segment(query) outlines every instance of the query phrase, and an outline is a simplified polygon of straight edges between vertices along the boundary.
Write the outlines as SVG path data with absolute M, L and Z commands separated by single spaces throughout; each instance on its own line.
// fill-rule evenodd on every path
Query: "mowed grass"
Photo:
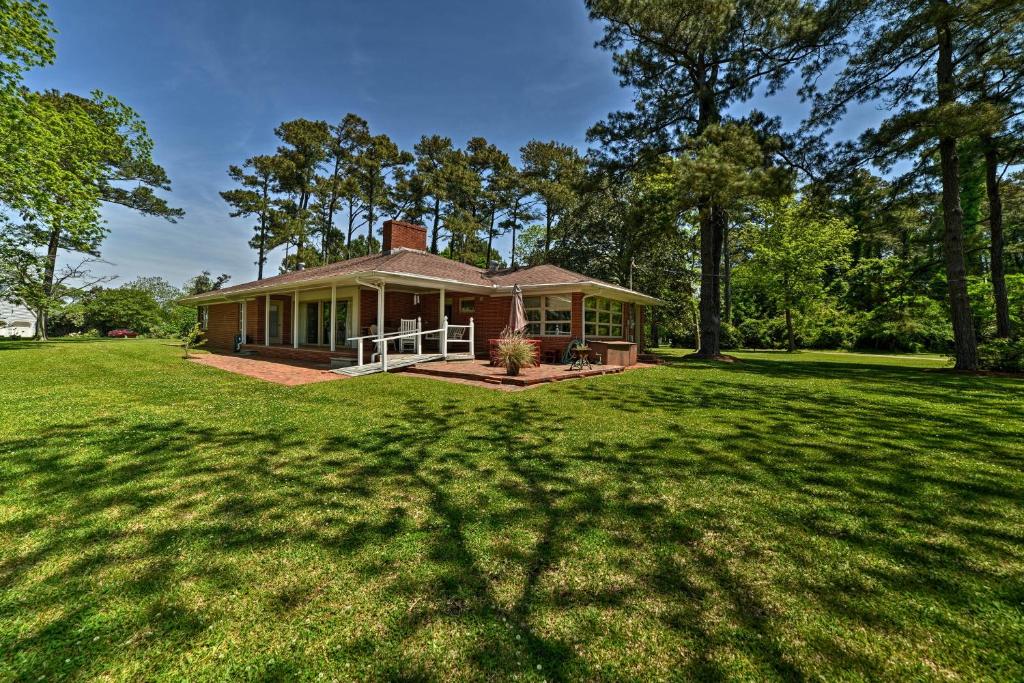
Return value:
M 664 367 L 507 393 L 396 374 L 287 388 L 187 362 L 164 341 L 0 343 L 0 680 L 548 679 L 719 679 L 1024 680 L 1024 382 L 1010 378 L 957 376 L 940 359 L 828 354 L 745 353 L 734 366 L 683 362 L 673 353 Z

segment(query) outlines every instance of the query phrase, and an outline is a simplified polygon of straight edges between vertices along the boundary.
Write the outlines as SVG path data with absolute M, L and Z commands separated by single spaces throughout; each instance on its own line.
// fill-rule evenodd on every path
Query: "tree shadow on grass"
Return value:
M 1011 630 L 978 595 L 1011 605 L 1021 601 L 1009 567 L 1021 567 L 1021 453 L 1013 421 L 991 422 L 1004 407 L 983 384 L 890 371 L 889 383 L 907 384 L 907 408 L 868 399 L 879 379 L 839 370 L 850 391 L 825 394 L 788 380 L 826 378 L 835 368 L 761 366 L 747 362 L 724 370 L 724 381 L 773 380 L 754 392 L 688 379 L 690 364 L 673 383 L 626 375 L 471 404 L 448 399 L 427 406 L 396 402 L 389 416 L 345 429 L 304 429 L 289 425 L 236 430 L 182 419 L 105 418 L 45 427 L 3 446 L 11 461 L 0 472 L 0 492 L 21 511 L 3 519 L 0 535 L 28 538 L 0 562 L 0 623 L 21 625 L 0 630 L 0 651 L 18 653 L 9 675 L 21 679 L 76 654 L 51 672 L 83 678 L 112 673 L 128 659 L 150 659 L 147 678 L 181 665 L 167 652 L 203 650 L 213 626 L 230 629 L 237 614 L 201 609 L 240 594 L 281 632 L 331 641 L 331 657 L 278 652 L 244 677 L 271 679 L 356 663 L 349 676 L 415 680 L 466 677 L 505 679 L 518 675 L 552 679 L 773 677 L 791 680 L 845 673 L 876 679 L 918 673 L 912 655 L 897 663 L 888 660 L 915 648 L 953 672 L 982 670 L 992 663 L 991 644 L 1009 640 Z M 983 396 L 962 411 L 927 413 L 955 389 Z M 923 630 L 976 644 L 963 658 L 927 641 Z M 615 409 L 634 416 L 634 431 L 609 430 L 598 422 Z M 296 626 L 311 609 L 325 631 Z M 352 584 L 321 574 L 322 565 L 355 577 Z M 290 567 L 270 582 L 259 575 L 274 567 Z M 205 674 L 237 672 L 207 661 Z M 1024 666 L 1007 648 L 1002 662 Z

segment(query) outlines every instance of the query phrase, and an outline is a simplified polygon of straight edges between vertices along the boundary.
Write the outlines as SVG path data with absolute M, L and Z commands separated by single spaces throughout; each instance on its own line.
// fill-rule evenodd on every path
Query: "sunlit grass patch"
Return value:
M 179 350 L 154 341 L 0 345 L 0 680 L 109 679 L 491 679 L 820 678 L 1021 679 L 1024 600 L 1024 383 L 1006 378 L 964 377 L 944 371 L 942 358 L 895 358 L 848 354 L 741 353 L 735 365 L 684 362 L 672 351 L 663 367 L 509 393 L 393 375 L 295 387 L 277 386 L 181 361 Z

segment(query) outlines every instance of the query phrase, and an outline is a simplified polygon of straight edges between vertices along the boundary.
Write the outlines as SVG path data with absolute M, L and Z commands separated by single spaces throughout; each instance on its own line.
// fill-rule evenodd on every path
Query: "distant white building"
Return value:
M 36 316 L 27 308 L 19 304 L 0 300 L 0 337 L 16 336 L 30 338 L 35 336 L 36 330 Z

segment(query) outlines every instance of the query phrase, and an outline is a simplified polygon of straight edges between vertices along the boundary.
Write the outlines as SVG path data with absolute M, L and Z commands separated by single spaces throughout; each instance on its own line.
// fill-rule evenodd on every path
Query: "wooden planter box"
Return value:
M 600 354 L 603 364 L 627 367 L 637 364 L 637 344 L 633 342 L 611 340 L 607 341 L 589 340 L 588 338 L 587 343 L 592 350 L 592 360 L 595 354 Z

